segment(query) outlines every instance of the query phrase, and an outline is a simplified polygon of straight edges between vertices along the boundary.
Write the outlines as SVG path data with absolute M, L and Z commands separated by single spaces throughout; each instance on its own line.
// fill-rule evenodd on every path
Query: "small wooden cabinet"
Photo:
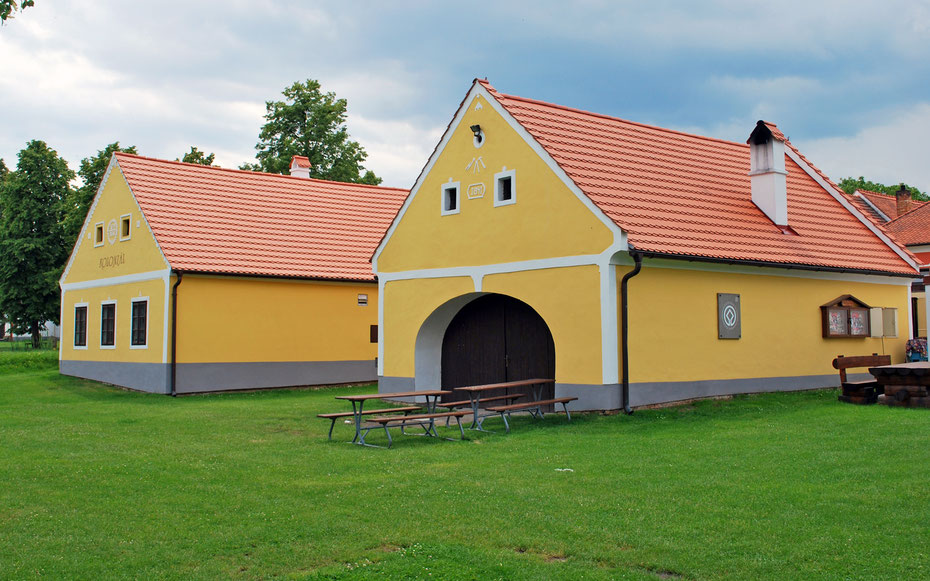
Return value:
M 843 295 L 821 306 L 822 322 L 822 337 L 827 338 L 844 338 L 869 337 L 871 333 L 870 324 L 870 306 L 850 295 Z

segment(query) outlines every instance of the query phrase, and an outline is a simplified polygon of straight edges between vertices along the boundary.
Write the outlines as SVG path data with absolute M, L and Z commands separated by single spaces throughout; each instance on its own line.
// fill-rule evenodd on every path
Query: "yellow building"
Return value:
M 721 394 L 800 389 L 838 384 L 831 362 L 836 355 L 887 353 L 902 362 L 909 318 L 909 285 L 917 270 L 913 258 L 880 231 L 770 123 L 758 122 L 746 145 L 691 135 L 499 93 L 485 81 L 475 81 L 372 258 L 379 283 L 379 389 L 382 393 L 553 376 L 555 396 L 577 396 L 580 409 L 614 409 Z
M 408 191 L 310 179 L 307 158 L 294 157 L 290 176 L 255 173 L 146 158 L 118 152 L 111 161 L 60 282 L 62 332 L 60 373 L 156 393 L 180 393 L 371 381 L 376 377 L 378 287 L 368 260 Z

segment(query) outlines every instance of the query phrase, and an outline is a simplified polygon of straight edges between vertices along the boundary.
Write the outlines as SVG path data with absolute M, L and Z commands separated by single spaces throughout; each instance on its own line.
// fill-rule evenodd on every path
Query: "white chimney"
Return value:
M 759 120 L 747 142 L 750 146 L 751 168 L 749 175 L 751 179 L 751 194 L 753 203 L 758 207 L 778 226 L 788 226 L 786 177 L 784 143 L 786 138 L 775 125 Z
M 312 166 L 308 157 L 294 155 L 289 168 L 291 177 L 292 176 L 300 177 L 308 179 L 310 178 L 310 171 Z

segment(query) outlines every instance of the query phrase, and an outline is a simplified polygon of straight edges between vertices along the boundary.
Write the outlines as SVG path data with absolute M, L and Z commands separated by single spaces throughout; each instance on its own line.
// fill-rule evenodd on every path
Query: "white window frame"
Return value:
M 75 345 L 74 342 L 75 328 L 72 328 L 72 348 L 75 350 L 88 350 L 90 321 L 89 314 L 90 314 L 89 303 L 85 302 L 75 303 L 73 312 L 76 316 L 76 310 L 80 307 L 85 307 L 85 327 L 84 331 L 85 339 L 85 344 L 82 346 Z M 74 325 L 75 317 L 72 317 L 72 325 Z
M 513 169 L 500 171 L 494 175 L 494 207 L 510 205 L 515 204 L 516 200 L 516 190 L 515 169 Z M 502 193 L 500 189 L 501 178 L 510 178 L 511 196 L 509 200 L 501 200 L 500 197 Z
M 368 294 L 364 293 L 359 293 L 357 296 L 357 305 L 360 306 L 368 306 L 369 302 Z
M 106 236 L 105 225 L 103 221 L 94 224 L 94 229 L 92 234 L 95 248 L 104 246 L 106 240 Z M 97 239 L 97 234 L 98 228 L 100 228 L 101 235 L 99 243 Z
M 150 309 L 147 309 L 150 303 L 148 295 L 144 297 L 136 297 L 131 300 L 131 307 L 129 313 L 129 345 L 130 349 L 147 349 L 148 347 L 150 313 Z M 145 338 L 145 344 L 141 345 L 132 345 L 132 326 L 133 312 L 132 305 L 138 302 L 146 302 L 146 315 Z
M 120 216 L 119 229 L 119 241 L 126 241 L 130 240 L 133 228 L 131 218 L 131 214 L 125 214 Z M 124 219 L 129 226 L 129 233 L 124 238 L 122 226 Z
M 118 308 L 116 300 L 105 300 L 100 302 L 100 307 L 99 312 L 101 316 L 99 322 L 100 326 L 98 329 L 98 340 L 99 348 L 103 350 L 111 350 L 116 348 L 118 329 Z M 113 317 L 114 321 L 113 328 L 113 345 L 102 345 L 102 326 L 103 320 L 102 313 L 103 305 L 113 304 L 114 308 L 114 313 Z
M 441 216 L 459 214 L 461 207 L 461 189 L 460 182 L 450 182 L 442 184 L 441 189 L 440 204 L 441 202 Z M 447 191 L 455 191 L 455 209 L 447 210 L 446 207 Z

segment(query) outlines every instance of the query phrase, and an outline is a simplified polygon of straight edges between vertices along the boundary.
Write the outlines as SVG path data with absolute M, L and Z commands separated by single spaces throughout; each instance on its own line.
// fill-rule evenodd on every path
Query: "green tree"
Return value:
M 2 183 L 4 179 L 8 174 L 9 170 L 5 164 L 4 160 L 0 157 L 0 183 Z
M 2 23 L 9 19 L 14 18 L 13 14 L 19 7 L 20 11 L 24 10 L 28 7 L 34 6 L 34 0 L 22 0 L 20 7 L 15 0 L 0 0 L 0 23 Z
M 82 182 L 81 186 L 71 191 L 64 204 L 63 217 L 63 233 L 64 239 L 69 248 L 74 244 L 79 234 L 91 204 L 103 179 L 113 153 L 120 152 L 135 154 L 137 153 L 135 146 L 121 148 L 118 141 L 106 146 L 103 150 L 99 150 L 96 155 L 81 160 L 78 172 Z
M 190 152 L 184 154 L 180 160 L 175 160 L 190 163 L 199 164 L 201 165 L 212 166 L 215 158 L 215 154 L 211 153 L 207 155 L 202 151 L 198 150 L 196 146 L 191 146 Z
M 58 282 L 67 253 L 62 237 L 61 210 L 70 188 L 69 183 L 76 176 L 61 157 L 41 141 L 33 140 L 19 154 L 17 169 L 9 174 L 0 186 L 0 207 L 4 208 L 0 220 L 0 312 L 6 313 L 15 331 L 31 333 L 33 346 L 38 347 L 42 322 L 49 320 L 58 321 L 60 296 Z
M 840 180 L 838 184 L 842 190 L 851 195 L 858 189 L 882 193 L 892 196 L 900 189 L 901 184 L 887 185 L 869 180 L 866 180 L 863 176 L 859 176 L 857 180 L 851 177 L 846 177 Z M 911 193 L 913 198 L 917 200 L 928 201 L 930 198 L 924 193 L 917 188 L 912 186 L 905 186 Z
M 288 173 L 292 156 L 299 155 L 308 157 L 312 166 L 310 177 L 336 181 L 371 184 L 375 185 L 381 183 L 381 179 L 372 172 L 361 167 L 368 155 L 358 142 L 350 140 L 346 125 L 347 103 L 345 99 L 337 99 L 335 93 L 321 93 L 319 81 L 309 79 L 302 83 L 298 81 L 283 91 L 284 101 L 266 101 L 266 122 L 260 133 L 255 164 L 245 164 L 239 168 L 282 174 Z

